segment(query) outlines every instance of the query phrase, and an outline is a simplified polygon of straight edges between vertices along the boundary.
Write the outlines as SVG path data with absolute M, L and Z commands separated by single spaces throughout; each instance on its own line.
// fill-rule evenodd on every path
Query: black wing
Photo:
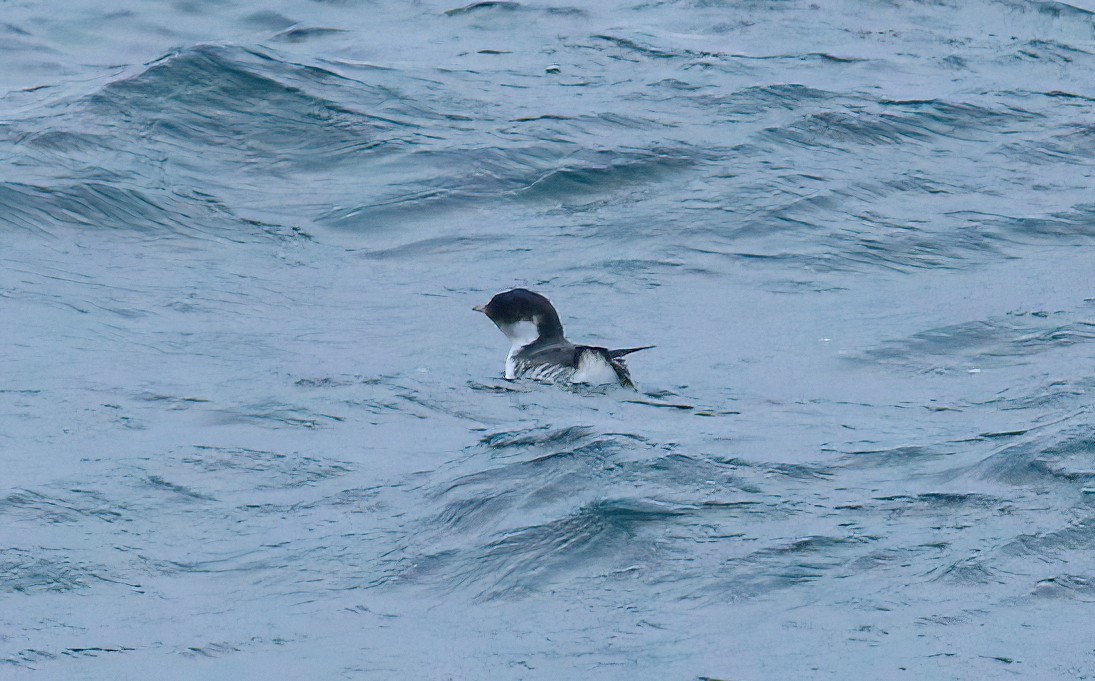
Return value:
M 608 357 L 611 359 L 619 358 L 635 352 L 656 347 L 657 346 L 652 345 L 650 346 L 645 346 L 623 349 L 607 350 Z
M 541 345 L 535 343 L 521 350 L 517 355 L 517 359 L 537 363 L 543 363 L 557 365 L 572 368 L 576 367 L 579 352 L 579 348 L 567 342 Z

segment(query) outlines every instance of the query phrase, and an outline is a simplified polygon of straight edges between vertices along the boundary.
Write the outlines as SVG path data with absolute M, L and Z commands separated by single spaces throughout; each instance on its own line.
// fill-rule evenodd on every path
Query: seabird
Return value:
M 564 337 L 563 328 L 558 314 L 548 299 L 542 295 L 523 288 L 516 288 L 496 295 L 485 305 L 473 307 L 475 311 L 483 312 L 511 341 L 511 348 L 505 363 L 505 378 L 511 380 L 521 377 L 552 383 L 615 384 L 631 388 L 635 387 L 623 358 L 628 354 L 655 346 L 647 346 L 612 350 L 602 347 L 572 344 Z

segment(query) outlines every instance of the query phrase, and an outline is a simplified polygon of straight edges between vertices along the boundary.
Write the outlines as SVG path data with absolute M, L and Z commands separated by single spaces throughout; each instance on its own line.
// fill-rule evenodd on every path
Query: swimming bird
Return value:
M 542 295 L 523 288 L 516 288 L 496 295 L 485 305 L 473 307 L 475 311 L 483 312 L 512 342 L 505 366 L 505 378 L 511 380 L 522 376 L 545 382 L 557 383 L 613 384 L 635 388 L 624 358 L 628 354 L 653 347 L 647 346 L 612 350 L 602 347 L 571 344 L 564 336 L 563 329 L 558 313 L 548 299 Z

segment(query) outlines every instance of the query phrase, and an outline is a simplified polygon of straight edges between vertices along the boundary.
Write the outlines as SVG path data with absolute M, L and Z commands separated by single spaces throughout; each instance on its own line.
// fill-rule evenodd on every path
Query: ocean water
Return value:
M 545 1 L 205 0 L 42 3 L 0 0 L 0 671 L 2 679 L 887 679 L 1095 679 L 1095 4 L 1013 0 Z M 619 347 L 655 344 L 629 361 L 640 392 L 572 390 L 500 378 L 508 342 L 472 307 L 517 284 L 551 297 L 574 341 Z

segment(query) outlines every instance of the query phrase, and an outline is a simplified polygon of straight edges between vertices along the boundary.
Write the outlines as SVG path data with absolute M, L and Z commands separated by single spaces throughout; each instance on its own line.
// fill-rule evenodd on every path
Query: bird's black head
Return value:
M 563 338 L 563 329 L 557 313 L 546 297 L 523 288 L 517 288 L 497 294 L 485 305 L 472 308 L 485 314 L 508 336 L 512 338 L 516 329 L 522 322 L 535 324 L 538 338 L 542 339 Z

